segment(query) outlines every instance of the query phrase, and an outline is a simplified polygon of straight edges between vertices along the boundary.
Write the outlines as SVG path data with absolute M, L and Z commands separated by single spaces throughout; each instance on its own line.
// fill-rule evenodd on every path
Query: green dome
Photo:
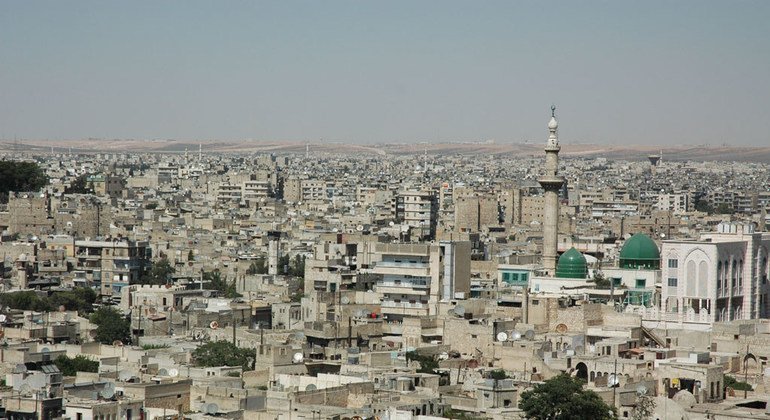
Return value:
M 639 269 L 639 268 L 648 269 L 656 269 L 660 268 L 660 254 L 657 246 L 653 240 L 645 234 L 637 233 L 627 240 L 621 250 L 619 259 L 621 268 Z
M 556 277 L 563 278 L 585 279 L 587 276 L 587 265 L 586 258 L 578 251 L 573 247 L 559 257 L 556 269 Z

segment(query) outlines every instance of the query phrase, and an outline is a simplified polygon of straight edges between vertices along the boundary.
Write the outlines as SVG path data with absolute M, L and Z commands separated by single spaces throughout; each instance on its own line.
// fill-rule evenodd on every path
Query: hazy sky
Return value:
M 770 1 L 441 1 L 139 1 L 4 1 L 0 2 L 0 138 L 128 138 L 314 140 L 374 142 L 447 141 L 454 140 L 545 141 L 550 104 L 557 104 L 562 142 L 590 142 L 610 144 L 699 144 L 770 145 Z

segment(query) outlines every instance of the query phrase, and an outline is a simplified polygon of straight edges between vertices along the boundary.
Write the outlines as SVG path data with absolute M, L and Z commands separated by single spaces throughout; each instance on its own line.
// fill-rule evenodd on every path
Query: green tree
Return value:
M 253 369 L 255 358 L 255 351 L 252 349 L 240 348 L 228 341 L 219 341 L 206 343 L 193 350 L 192 357 L 196 366 L 206 367 L 229 366 L 241 366 L 245 370 Z
M 289 265 L 289 275 L 295 277 L 304 278 L 305 272 L 305 261 L 306 257 L 303 255 L 297 254 L 294 258 Z
M 635 406 L 632 412 L 632 420 L 649 420 L 654 414 L 656 405 L 654 399 L 648 395 L 644 394 L 637 397 Z
M 420 364 L 420 368 L 416 371 L 419 373 L 425 373 L 436 374 L 436 370 L 439 366 L 438 361 L 432 356 L 427 356 L 419 354 L 417 351 L 411 351 L 406 353 L 407 363 L 413 360 L 418 362 Z
M 290 259 L 289 255 L 283 255 L 279 257 L 278 262 L 278 273 L 284 275 L 290 274 L 289 273 L 289 269 Z
M 48 178 L 44 171 L 34 162 L 27 162 L 4 160 L 0 160 L 0 203 L 7 203 L 10 192 L 37 192 L 43 187 L 48 184 Z
M 131 341 L 130 336 L 130 321 L 112 307 L 105 306 L 100 308 L 91 315 L 90 321 L 97 325 L 95 341 L 105 344 L 111 344 L 117 340 L 119 340 L 124 343 L 128 343 Z
M 610 289 L 611 287 L 611 283 L 610 283 L 612 280 L 606 278 L 602 273 L 597 270 L 598 271 L 594 271 L 593 281 L 595 284 L 597 289 Z
M 222 278 L 220 271 L 214 269 L 214 271 L 203 274 L 204 282 L 208 282 L 208 288 L 219 291 L 226 298 L 236 298 L 241 296 L 236 289 L 235 281 L 229 282 Z
M 194 253 L 192 249 L 191 248 L 188 252 L 187 261 L 190 262 L 190 261 L 194 261 Z
M 725 203 L 718 205 L 715 211 L 715 213 L 720 214 L 729 214 L 733 213 L 733 210 L 731 206 Z
M 748 383 L 741 381 L 736 380 L 733 376 L 724 375 L 724 388 L 730 387 L 737 391 L 752 391 L 753 387 Z
M 169 262 L 167 258 L 163 257 L 153 263 L 152 268 L 140 279 L 140 283 L 146 285 L 164 285 L 170 283 L 171 277 L 175 273 L 175 269 Z
M 591 419 L 616 419 L 615 409 L 606 404 L 595 392 L 583 389 L 583 383 L 579 380 L 563 374 L 535 386 L 535 388 L 522 393 L 519 406 L 525 413 L 527 418 L 538 420 L 568 420 Z
M 70 184 L 70 186 L 65 188 L 64 192 L 67 194 L 82 194 L 93 193 L 93 189 L 91 184 L 89 184 L 88 180 L 89 174 L 84 174 L 79 176 L 73 180 Z
M 267 274 L 268 269 L 265 258 L 260 256 L 253 262 L 252 262 L 247 270 L 247 274 L 251 275 L 260 274 Z
M 100 362 L 91 360 L 83 355 L 78 355 L 73 358 L 71 358 L 65 355 L 61 355 L 54 360 L 54 363 L 64 376 L 75 376 L 79 372 L 92 372 L 94 373 L 98 372 Z
M 509 378 L 509 375 L 502 369 L 498 369 L 489 372 L 489 377 L 490 379 L 499 380 L 503 380 Z

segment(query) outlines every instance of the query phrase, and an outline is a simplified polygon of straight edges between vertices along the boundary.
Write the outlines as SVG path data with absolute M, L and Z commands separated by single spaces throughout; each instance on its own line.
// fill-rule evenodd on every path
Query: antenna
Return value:
M 502 342 L 504 342 L 508 340 L 508 334 L 505 332 L 500 332 L 496 335 L 497 341 Z
M 168 370 L 168 376 L 173 377 L 177 377 L 179 374 L 179 370 L 175 368 L 172 368 Z
M 534 330 L 530 330 L 532 329 L 528 330 L 524 333 L 524 337 L 528 340 L 532 340 L 535 338 L 535 334 Z
M 302 352 L 297 352 L 296 354 L 295 352 L 292 358 L 292 362 L 296 364 L 301 363 L 303 362 L 304 356 Z
M 517 341 L 521 339 L 522 335 L 520 332 L 516 331 L 512 331 L 510 339 L 513 341 Z
M 305 391 L 313 391 L 317 390 L 317 389 L 316 385 L 312 384 L 308 384 L 305 388 Z
M 168 370 L 164 368 L 160 368 L 158 371 L 158 375 L 161 376 L 169 376 L 169 372 Z
M 210 326 L 211 329 L 218 329 L 219 325 L 217 321 L 212 321 L 209 326 Z

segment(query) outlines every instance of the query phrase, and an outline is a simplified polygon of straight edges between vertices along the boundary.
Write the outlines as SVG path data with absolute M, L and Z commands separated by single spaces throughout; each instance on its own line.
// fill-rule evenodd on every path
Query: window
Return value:
M 646 286 L 646 279 L 636 279 L 636 288 L 645 288 Z
M 620 287 L 622 283 L 622 278 L 621 278 L 616 277 L 611 279 L 613 287 Z
M 678 268 L 678 259 L 668 259 L 668 267 L 671 268 Z
M 678 283 L 678 279 L 676 278 L 668 278 L 668 286 L 671 287 L 677 287 Z

